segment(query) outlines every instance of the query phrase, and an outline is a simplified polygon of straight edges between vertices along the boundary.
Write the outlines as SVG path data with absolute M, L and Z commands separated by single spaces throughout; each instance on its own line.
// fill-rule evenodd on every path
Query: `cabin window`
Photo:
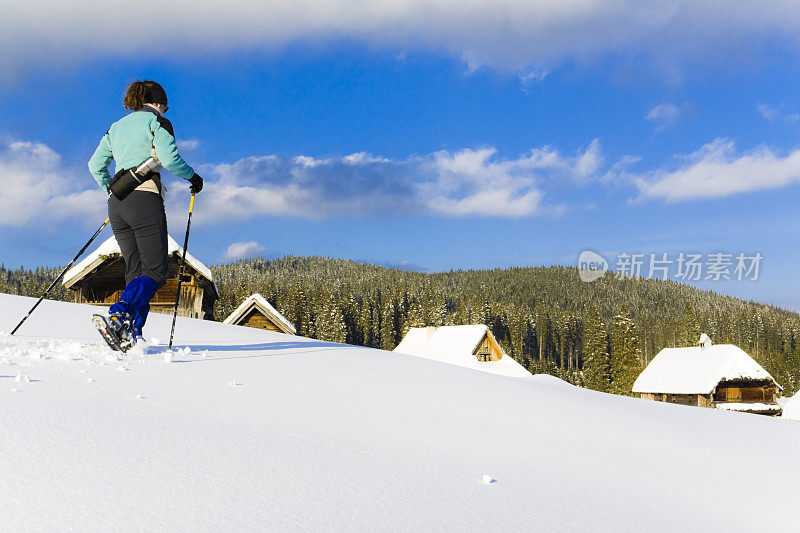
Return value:
M 490 345 L 488 339 L 484 341 L 479 349 L 477 356 L 479 361 L 486 362 L 491 361 L 491 357 L 492 355 Z

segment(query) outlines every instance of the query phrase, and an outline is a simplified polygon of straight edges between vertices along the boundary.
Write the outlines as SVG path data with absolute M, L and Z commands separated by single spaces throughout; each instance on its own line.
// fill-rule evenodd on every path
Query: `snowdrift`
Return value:
M 46 301 L 14 337 L 0 334 L 0 470 L 0 513 L 4 530 L 359 530 L 529 531 L 534 530 L 795 530 L 796 497 L 784 484 L 800 477 L 800 424 L 792 421 L 624 398 L 583 390 L 543 376 L 526 379 L 500 376 L 406 355 L 179 317 L 175 354 L 158 345 L 121 357 L 107 349 L 89 323 L 92 306 Z M 35 300 L 0 294 L 0 330 L 9 331 Z M 170 316 L 152 315 L 144 336 L 168 339 Z

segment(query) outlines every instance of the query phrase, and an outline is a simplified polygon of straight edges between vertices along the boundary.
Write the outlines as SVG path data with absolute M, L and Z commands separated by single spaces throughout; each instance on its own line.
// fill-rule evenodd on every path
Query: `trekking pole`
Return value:
M 184 242 L 182 258 L 178 278 L 178 286 L 175 301 L 170 338 L 169 344 L 169 348 L 171 351 L 173 344 L 173 339 L 179 302 L 180 297 L 180 293 L 188 245 L 189 234 L 195 197 L 195 192 L 191 196 L 186 233 Z
M 17 325 L 9 335 L 13 335 L 28 318 L 62 278 L 66 273 L 91 244 L 109 222 L 109 218 L 107 218 L 100 227 L 60 274 L 50 285 L 41 297 L 25 316 Z

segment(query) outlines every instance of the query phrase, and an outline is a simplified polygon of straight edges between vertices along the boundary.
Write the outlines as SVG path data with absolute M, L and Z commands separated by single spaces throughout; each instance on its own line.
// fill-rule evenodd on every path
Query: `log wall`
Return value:
M 244 318 L 238 321 L 238 325 L 278 332 L 282 332 L 280 328 L 267 317 L 256 309 L 253 309 L 246 314 Z
M 502 350 L 493 338 L 487 333 L 473 354 L 477 357 L 479 361 L 487 362 L 490 361 L 499 361 L 503 356 Z
M 651 400 L 682 405 L 705 407 L 711 407 L 713 403 L 711 395 L 690 394 L 677 394 L 655 393 L 640 393 L 640 398 Z

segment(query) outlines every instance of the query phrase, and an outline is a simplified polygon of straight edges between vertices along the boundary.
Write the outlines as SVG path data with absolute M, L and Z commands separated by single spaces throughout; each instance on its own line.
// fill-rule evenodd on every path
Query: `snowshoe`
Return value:
M 92 322 L 108 345 L 115 351 L 127 352 L 135 343 L 135 339 L 130 335 L 130 323 L 126 316 L 113 314 L 108 317 L 100 314 L 94 314 L 92 318 Z

